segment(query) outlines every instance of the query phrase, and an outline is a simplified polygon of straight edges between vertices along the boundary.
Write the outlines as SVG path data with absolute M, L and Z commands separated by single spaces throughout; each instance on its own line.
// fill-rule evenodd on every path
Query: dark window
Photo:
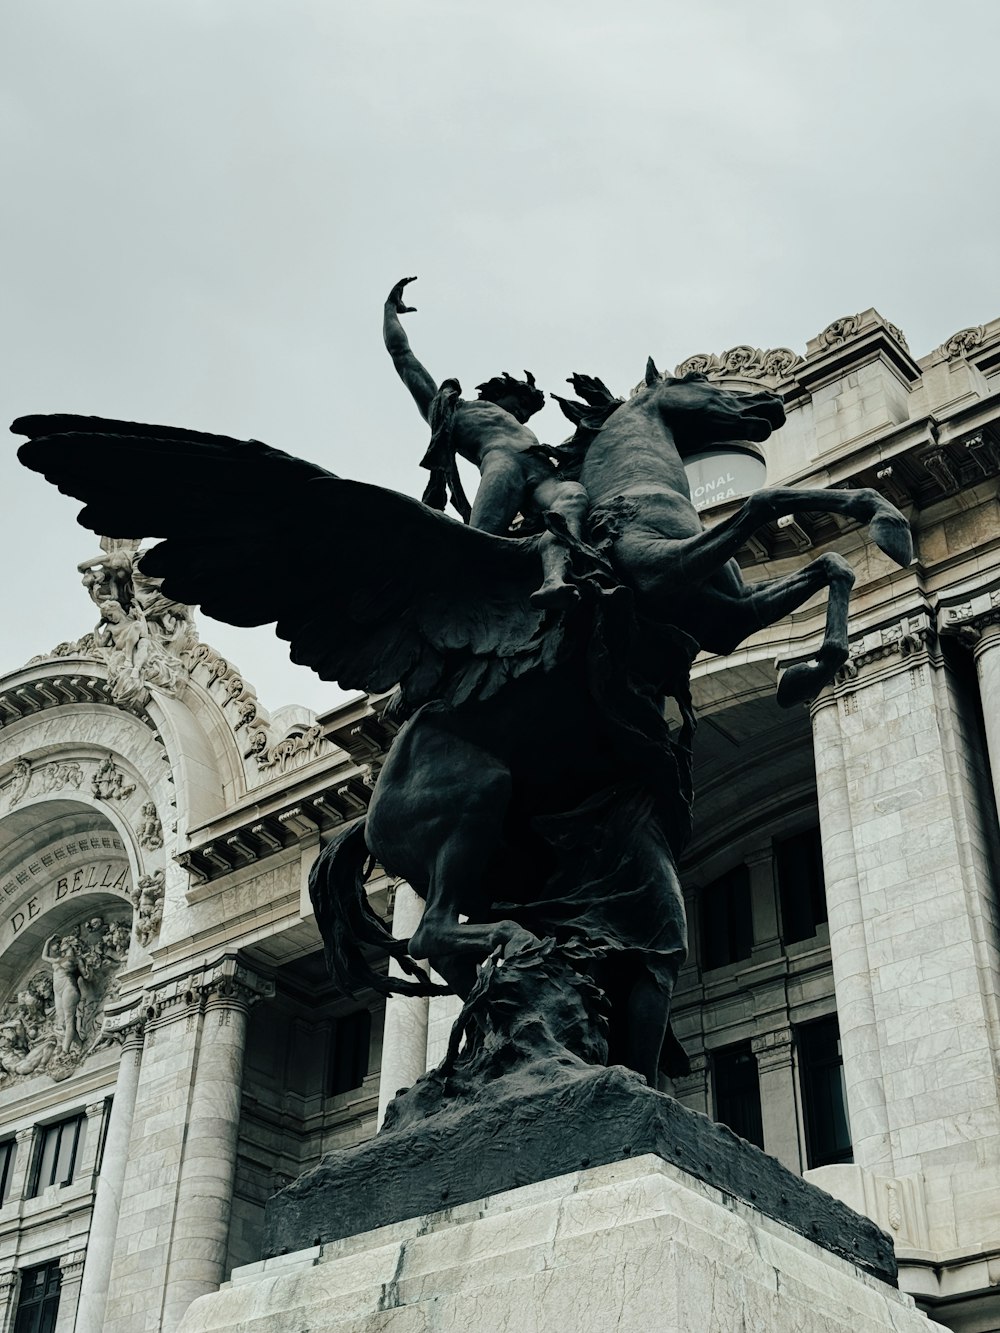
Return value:
M 16 1140 L 12 1139 L 0 1144 L 0 1207 L 8 1202 L 10 1191 L 14 1165 L 16 1159 L 17 1145 Z
M 43 1128 L 37 1152 L 29 1197 L 34 1197 L 53 1184 L 64 1185 L 73 1182 L 85 1134 L 85 1116 L 81 1114 L 74 1117 Z
M 854 1160 L 847 1112 L 839 1031 L 836 1015 L 798 1026 L 796 1030 L 801 1085 L 805 1114 L 808 1167 L 812 1168 L 835 1163 L 849 1163 Z
M 788 944 L 812 938 L 816 935 L 818 925 L 827 921 L 827 912 L 819 828 L 814 828 L 775 843 L 775 857 L 781 910 L 783 943 Z
M 701 966 L 703 970 L 709 970 L 749 958 L 752 951 L 752 919 L 748 870 L 745 865 L 740 865 L 704 888 L 700 895 Z
M 56 1325 L 60 1293 L 60 1272 L 58 1262 L 54 1261 L 44 1265 L 22 1270 L 16 1317 L 13 1333 L 52 1333 Z
M 715 1109 L 715 1119 L 727 1125 L 742 1138 L 763 1149 L 763 1138 L 759 1078 L 756 1059 L 748 1040 L 712 1053 L 712 1063 Z
M 371 1031 L 371 1015 L 369 1011 L 363 1010 L 336 1018 L 332 1033 L 330 1095 L 337 1095 L 361 1087 L 368 1072 Z

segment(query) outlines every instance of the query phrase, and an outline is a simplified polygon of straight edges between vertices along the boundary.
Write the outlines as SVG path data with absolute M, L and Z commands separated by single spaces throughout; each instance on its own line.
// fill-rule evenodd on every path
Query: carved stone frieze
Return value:
M 68 760 L 38 761 L 23 756 L 14 762 L 5 779 L 0 779 L 0 812 L 12 810 L 28 797 L 53 796 L 62 793 L 73 794 L 87 789 L 96 799 L 106 801 L 127 801 L 137 789 L 110 754 L 102 762 L 88 757 Z
M 233 955 L 227 956 L 159 984 L 131 1000 L 126 1007 L 116 1008 L 104 1020 L 104 1033 L 107 1038 L 119 1039 L 140 1028 L 147 1028 L 147 1041 L 151 1040 L 151 1030 L 148 1026 L 168 1023 L 180 1019 L 189 1019 L 209 1003 L 249 1006 L 262 999 L 274 998 L 275 986 L 272 979 L 250 967 Z
M 40 959 L 22 976 L 0 1008 L 0 1086 L 42 1074 L 58 1082 L 68 1077 L 99 1043 L 104 1005 L 117 994 L 117 977 L 128 952 L 130 932 L 126 917 L 93 916 L 64 934 L 52 934 L 43 945 Z
M 320 727 L 315 724 L 289 736 L 255 755 L 258 769 L 272 776 L 279 776 L 305 765 L 333 748 L 324 738 Z
M 97 645 L 96 631 L 89 631 L 77 640 L 61 642 L 49 652 L 36 655 L 29 659 L 26 665 L 31 666 L 55 659 L 70 657 L 92 657 L 102 661 Z
M 837 676 L 838 683 L 842 685 L 857 679 L 862 668 L 872 663 L 897 656 L 906 660 L 934 642 L 935 631 L 928 612 L 920 611 L 904 617 L 896 622 L 865 633 L 850 640 L 849 657 Z
M 190 675 L 207 689 L 219 703 L 235 735 L 245 728 L 245 745 L 244 758 L 258 757 L 266 753 L 270 744 L 269 717 L 258 700 L 253 686 L 242 677 L 237 669 L 208 644 L 200 643 L 185 655 L 186 666 Z
M 803 358 L 789 348 L 760 349 L 745 345 L 739 345 L 720 354 L 696 354 L 688 358 L 678 366 L 675 373 L 680 376 L 692 373 L 704 374 L 712 378 L 738 378 L 777 381 L 787 377 Z
M 131 895 L 134 912 L 133 925 L 136 936 L 142 946 L 146 948 L 158 933 L 162 919 L 165 884 L 165 872 L 161 867 L 156 870 L 140 878 Z

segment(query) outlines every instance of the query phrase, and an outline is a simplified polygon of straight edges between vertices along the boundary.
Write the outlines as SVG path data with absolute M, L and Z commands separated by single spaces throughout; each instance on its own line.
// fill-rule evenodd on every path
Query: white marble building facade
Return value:
M 842 552 L 857 571 L 849 664 L 812 707 L 781 712 L 772 699 L 778 672 L 819 645 L 824 611 L 820 598 L 731 655 L 697 662 L 697 832 L 684 866 L 693 949 L 678 986 L 675 1020 L 693 1068 L 672 1090 L 687 1104 L 730 1121 L 788 1165 L 877 1219 L 895 1238 L 903 1285 L 944 1325 L 970 1333 L 1000 1329 L 1000 971 L 997 882 L 1000 871 L 1000 322 L 965 330 L 916 360 L 899 331 L 873 310 L 832 323 L 799 354 L 742 347 L 685 362 L 733 385 L 778 387 L 789 406 L 789 424 L 764 448 L 768 484 L 878 487 L 912 518 L 918 560 L 899 571 L 850 522 L 803 513 L 763 531 L 740 556 L 748 579 L 783 575 L 826 550 Z M 269 715 L 242 675 L 198 639 L 191 616 L 133 573 L 135 543 L 107 542 L 81 568 L 99 629 L 0 677 L 0 1333 L 47 1327 L 121 1333 L 175 1329 L 191 1301 L 258 1256 L 264 1200 L 327 1150 L 371 1135 L 389 1098 L 443 1052 L 454 1002 L 342 997 L 326 980 L 305 878 L 326 833 L 363 811 L 390 737 L 377 701 L 359 699 L 318 718 L 292 706 Z M 734 511 L 742 474 L 721 459 L 698 478 L 709 523 Z M 412 891 L 381 876 L 370 885 L 375 905 L 406 936 L 420 913 Z

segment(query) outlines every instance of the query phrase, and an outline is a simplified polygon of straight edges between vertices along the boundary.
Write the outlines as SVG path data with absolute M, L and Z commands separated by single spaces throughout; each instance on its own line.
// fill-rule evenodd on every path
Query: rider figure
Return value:
M 528 371 L 524 382 L 505 374 L 478 386 L 478 400 L 463 400 L 458 380 L 448 379 L 439 387 L 413 353 L 398 316 L 414 310 L 403 303 L 403 290 L 414 278 L 403 278 L 392 288 L 384 307 L 383 337 L 396 369 L 432 431 L 431 444 L 421 463 L 433 473 L 423 499 L 432 507 L 444 510 L 448 487 L 455 506 L 471 526 L 506 537 L 517 514 L 539 514 L 547 526 L 539 546 L 545 580 L 530 598 L 538 606 L 562 605 L 579 597 L 576 588 L 566 581 L 571 550 L 552 528 L 566 532 L 579 543 L 589 500 L 583 485 L 562 477 L 526 423 L 544 404 L 544 395 Z M 456 453 L 478 466 L 482 479 L 470 511 L 463 493 L 455 465 Z

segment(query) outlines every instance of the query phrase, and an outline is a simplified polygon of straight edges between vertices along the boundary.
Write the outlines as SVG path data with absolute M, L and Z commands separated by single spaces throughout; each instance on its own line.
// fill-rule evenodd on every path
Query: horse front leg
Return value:
M 807 662 L 794 664 L 782 673 L 777 687 L 777 701 L 783 708 L 813 700 L 822 688 L 831 683 L 849 656 L 848 627 L 849 598 L 856 576 L 847 561 L 834 552 L 816 558 L 806 569 L 783 580 L 776 580 L 755 593 L 751 584 L 749 600 L 762 625 L 772 624 L 805 602 L 816 590 L 815 583 L 829 586 L 823 642 L 815 658 Z
M 849 655 L 848 634 L 849 597 L 856 577 L 848 562 L 837 553 L 826 553 L 792 574 L 757 584 L 745 584 L 734 561 L 716 582 L 706 587 L 705 626 L 699 626 L 699 638 L 707 650 L 727 654 L 753 633 L 784 618 L 825 587 L 829 589 L 823 641 L 814 659 L 788 667 L 778 682 L 777 701 L 784 708 L 812 699 L 832 680 Z M 719 638 L 712 638 L 715 627 L 721 630 Z
M 899 510 L 872 488 L 864 488 L 853 491 L 811 489 L 775 488 L 754 492 L 733 516 L 714 527 L 686 537 L 672 537 L 658 529 L 655 518 L 647 525 L 637 524 L 623 534 L 615 548 L 615 559 L 641 591 L 651 596 L 670 595 L 703 584 L 719 573 L 756 531 L 772 518 L 808 511 L 840 514 L 868 525 L 873 541 L 898 564 L 905 567 L 913 561 L 913 547 L 909 524 Z

